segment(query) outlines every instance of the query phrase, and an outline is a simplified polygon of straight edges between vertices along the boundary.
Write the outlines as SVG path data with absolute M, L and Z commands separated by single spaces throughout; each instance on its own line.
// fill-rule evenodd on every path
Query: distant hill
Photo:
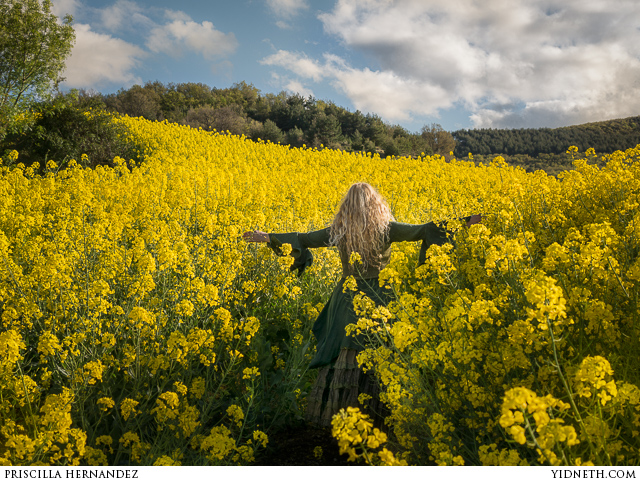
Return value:
M 596 122 L 560 128 L 494 129 L 481 129 L 459 130 L 451 133 L 456 141 L 454 153 L 458 157 L 466 157 L 470 151 L 474 155 L 504 154 L 508 156 L 522 155 L 537 157 L 543 154 L 564 154 L 569 146 L 576 145 L 582 152 L 591 147 L 595 149 L 598 154 L 611 153 L 617 150 L 624 150 L 640 144 L 640 116 Z

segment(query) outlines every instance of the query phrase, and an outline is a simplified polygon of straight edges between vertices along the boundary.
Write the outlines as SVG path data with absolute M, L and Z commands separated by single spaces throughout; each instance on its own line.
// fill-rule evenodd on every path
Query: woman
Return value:
M 305 267 L 311 265 L 313 258 L 308 248 L 336 246 L 341 258 L 343 275 L 313 326 L 313 332 L 317 340 L 317 352 L 309 367 L 320 369 L 315 383 L 308 397 L 306 417 L 309 422 L 330 428 L 332 416 L 341 408 L 360 406 L 358 395 L 365 392 L 371 397 L 365 410 L 379 421 L 384 410 L 379 400 L 379 388 L 375 378 L 358 367 L 356 355 L 363 347 L 359 339 L 345 334 L 345 326 L 358 321 L 353 308 L 352 291 L 343 292 L 343 285 L 347 277 L 352 276 L 356 279 L 358 289 L 379 304 L 386 305 L 389 300 L 389 290 L 379 287 L 378 274 L 389 263 L 391 243 L 403 241 L 422 241 L 419 264 L 424 262 L 427 249 L 432 244 L 441 245 L 447 241 L 447 231 L 433 223 L 415 225 L 396 222 L 384 198 L 368 183 L 357 183 L 352 185 L 343 199 L 331 225 L 324 229 L 307 233 L 269 234 L 261 231 L 245 232 L 242 237 L 249 242 L 266 242 L 281 256 L 280 246 L 286 243 L 292 246 L 291 254 L 295 260 L 291 270 L 298 269 L 300 275 Z M 468 226 L 480 221 L 480 215 L 466 218 Z M 361 262 L 350 262 L 352 252 L 359 254 Z

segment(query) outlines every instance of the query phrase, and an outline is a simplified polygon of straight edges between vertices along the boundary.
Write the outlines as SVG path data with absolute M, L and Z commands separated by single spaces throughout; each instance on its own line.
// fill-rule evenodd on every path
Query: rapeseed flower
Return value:
M 273 258 L 270 248 L 243 244 L 238 233 L 259 228 L 272 232 L 303 232 L 326 227 L 349 184 L 364 180 L 377 186 L 400 221 L 413 223 L 438 222 L 451 230 L 450 243 L 423 251 L 425 264 L 419 267 L 420 243 L 394 244 L 391 261 L 378 280 L 394 299 L 384 308 L 359 293 L 355 279 L 345 279 L 344 290 L 353 294 L 359 319 L 348 331 L 367 337 L 369 348 L 358 354 L 359 362 L 382 382 L 381 398 L 389 410 L 387 425 L 397 441 L 393 454 L 361 413 L 347 412 L 337 433 L 349 454 L 372 463 L 451 464 L 637 464 L 640 398 L 633 373 L 637 371 L 637 298 L 640 287 L 640 165 L 638 148 L 607 155 L 600 166 L 571 147 L 575 168 L 555 177 L 508 166 L 500 157 L 489 164 L 437 156 L 414 159 L 281 146 L 172 124 L 125 117 L 118 119 L 141 146 L 141 163 L 116 157 L 111 167 L 84 168 L 85 157 L 61 166 L 50 160 L 43 176 L 21 164 L 18 152 L 9 152 L 0 165 L 0 395 L 9 401 L 0 406 L 0 443 L 5 447 L 0 462 L 19 464 L 249 463 L 268 438 L 255 424 L 264 403 L 284 403 L 263 411 L 299 415 L 311 373 L 302 374 L 315 349 L 311 329 L 342 270 L 335 248 L 314 249 L 314 261 L 300 278 L 289 273 L 294 246 L 282 245 L 283 257 Z M 276 374 L 288 396 L 259 393 Z M 466 229 L 455 219 L 482 212 L 483 222 Z M 289 174 L 303 165 L 318 181 L 303 183 Z M 243 429 L 227 410 L 233 405 L 243 413 Z M 123 433 L 117 442 L 104 442 L 111 432 Z M 163 429 L 147 429 L 147 420 Z

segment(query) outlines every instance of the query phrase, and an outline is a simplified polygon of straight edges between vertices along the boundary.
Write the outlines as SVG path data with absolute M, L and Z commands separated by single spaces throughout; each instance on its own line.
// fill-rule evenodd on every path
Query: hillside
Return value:
M 350 111 L 331 102 L 282 92 L 276 95 L 269 93 L 263 94 L 254 86 L 241 82 L 224 89 L 193 83 L 171 84 L 165 85 L 157 81 L 135 86 L 107 95 L 79 91 L 60 96 L 52 102 L 44 102 L 35 106 L 33 123 L 0 139 L 0 154 L 18 150 L 23 163 L 39 162 L 42 167 L 50 159 L 58 162 L 87 153 L 92 165 L 109 163 L 114 155 L 134 157 L 135 146 L 123 145 L 117 140 L 123 137 L 107 127 L 109 115 L 102 115 L 105 111 L 153 120 L 163 120 L 204 130 L 243 135 L 252 140 L 265 140 L 295 147 L 306 146 L 378 154 L 382 157 L 395 156 L 419 157 L 424 155 L 439 154 L 449 158 L 452 150 L 457 158 L 467 158 L 471 152 L 474 161 L 487 163 L 500 154 L 511 165 L 523 167 L 527 171 L 543 170 L 553 175 L 573 167 L 572 159 L 565 151 L 574 144 L 582 152 L 594 148 L 597 155 L 590 155 L 590 162 L 602 162 L 602 155 L 640 145 L 640 116 L 558 128 L 520 129 L 469 129 L 447 132 L 438 124 L 424 125 L 420 132 L 410 132 L 401 126 L 386 123 L 377 115 Z M 88 119 L 82 111 L 92 111 Z
M 580 151 L 585 151 L 589 148 L 593 148 L 599 153 L 611 153 L 617 150 L 623 150 L 634 147 L 640 143 L 640 116 L 589 123 L 559 128 L 519 129 L 482 129 L 460 130 L 451 133 L 457 143 L 454 153 L 459 157 L 467 156 L 469 152 L 481 155 L 496 154 L 537 156 L 541 154 L 564 154 L 569 146 L 577 146 Z
M 640 116 L 626 118 L 588 123 L 560 128 L 518 129 L 475 129 L 454 131 L 452 135 L 456 142 L 454 153 L 457 157 L 468 157 L 470 152 L 476 162 L 488 162 L 500 154 L 509 164 L 521 166 L 528 171 L 544 170 L 552 175 L 564 170 L 572 168 L 572 157 L 565 153 L 570 146 L 576 146 L 582 153 L 593 147 L 596 154 L 590 157 L 592 162 L 602 163 L 602 155 L 632 148 L 640 143 Z
M 438 124 L 425 125 L 420 132 L 410 132 L 401 126 L 388 124 L 376 115 L 350 111 L 331 102 L 284 93 L 263 94 L 253 86 L 242 82 L 225 89 L 212 88 L 201 84 L 166 84 L 148 82 L 143 86 L 135 86 L 101 98 L 110 110 L 153 120 L 168 120 L 209 130 L 215 129 L 295 146 L 329 147 L 347 151 L 363 151 L 388 156 L 416 156 L 435 153 L 448 157 L 452 150 L 457 158 L 467 158 L 471 152 L 477 162 L 487 162 L 501 154 L 510 165 L 518 165 L 529 171 L 544 170 L 552 174 L 572 168 L 572 160 L 566 153 L 569 146 L 576 145 L 582 153 L 592 147 L 599 155 L 634 147 L 640 143 L 640 117 L 602 121 L 560 128 L 518 129 L 470 129 L 447 132 Z

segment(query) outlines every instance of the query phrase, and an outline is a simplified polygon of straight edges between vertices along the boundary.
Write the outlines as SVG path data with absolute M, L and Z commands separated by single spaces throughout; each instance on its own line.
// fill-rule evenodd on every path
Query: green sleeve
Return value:
M 432 244 L 442 245 L 447 242 L 452 242 L 450 237 L 451 233 L 444 228 L 432 222 L 424 224 L 409 224 L 392 222 L 390 226 L 390 238 L 391 242 L 411 241 L 422 241 L 419 257 L 419 266 L 425 262 L 426 252 Z
M 294 262 L 290 268 L 291 271 L 298 270 L 298 276 L 302 275 L 306 267 L 312 266 L 313 260 L 313 256 L 309 248 L 323 247 L 328 246 L 329 236 L 329 228 L 324 229 L 307 233 L 269 233 L 270 242 L 268 244 L 277 255 L 281 256 L 285 255 L 280 247 L 284 244 L 290 244 L 292 248 L 290 255 L 294 258 Z
M 300 241 L 305 247 L 309 248 L 328 247 L 329 245 L 330 228 L 328 227 L 323 229 L 309 232 L 310 233 L 299 234 Z

